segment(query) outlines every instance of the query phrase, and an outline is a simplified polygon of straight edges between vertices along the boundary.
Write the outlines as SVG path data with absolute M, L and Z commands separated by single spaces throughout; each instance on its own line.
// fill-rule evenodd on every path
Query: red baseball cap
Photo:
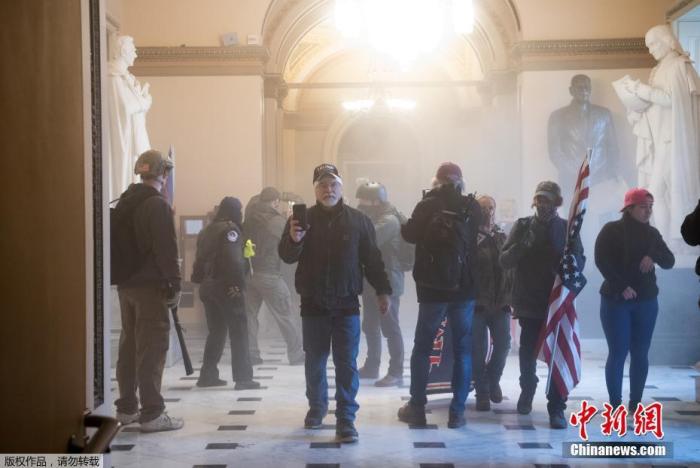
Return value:
M 625 193 L 624 200 L 624 205 L 621 211 L 630 206 L 640 204 L 644 202 L 650 197 L 653 202 L 654 198 L 653 196 L 648 190 L 641 188 L 634 188 L 629 190 Z

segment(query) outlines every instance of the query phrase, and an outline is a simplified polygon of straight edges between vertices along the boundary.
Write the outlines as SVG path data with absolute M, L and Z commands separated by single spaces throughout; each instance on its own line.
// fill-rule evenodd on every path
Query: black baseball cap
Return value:
M 342 179 L 340 177 L 336 166 L 328 163 L 324 163 L 314 168 L 313 179 L 314 184 L 323 178 L 327 176 L 331 176 L 338 181 L 342 183 Z

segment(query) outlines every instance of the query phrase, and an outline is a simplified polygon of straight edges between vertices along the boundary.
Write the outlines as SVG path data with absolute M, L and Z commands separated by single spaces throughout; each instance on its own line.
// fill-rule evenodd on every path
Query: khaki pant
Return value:
M 161 383 L 169 342 L 170 320 L 164 290 L 159 288 L 119 288 L 118 290 L 121 312 L 122 330 L 120 335 L 119 352 L 116 371 L 120 396 L 115 402 L 118 412 L 132 414 L 138 412 L 139 400 L 136 394 L 138 388 L 141 406 L 140 422 L 146 422 L 155 419 L 164 411 L 165 407 L 161 392 Z

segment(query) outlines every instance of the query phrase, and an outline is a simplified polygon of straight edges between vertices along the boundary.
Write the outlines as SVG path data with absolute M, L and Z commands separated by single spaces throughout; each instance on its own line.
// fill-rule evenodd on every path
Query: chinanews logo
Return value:
M 601 415 L 600 434 L 605 437 L 625 437 L 628 433 L 628 416 L 632 419 L 629 431 L 636 436 L 645 436 L 650 433 L 659 441 L 664 439 L 663 423 L 663 405 L 657 401 L 646 406 L 640 403 L 634 408 L 626 408 L 623 404 L 615 408 L 606 402 L 601 411 L 586 400 L 582 400 L 580 410 L 572 413 L 569 419 L 571 425 L 578 428 L 579 439 L 584 442 L 565 442 L 563 448 L 563 456 L 570 458 L 672 458 L 672 443 L 668 442 L 624 441 L 589 441 L 588 425 L 597 414 Z

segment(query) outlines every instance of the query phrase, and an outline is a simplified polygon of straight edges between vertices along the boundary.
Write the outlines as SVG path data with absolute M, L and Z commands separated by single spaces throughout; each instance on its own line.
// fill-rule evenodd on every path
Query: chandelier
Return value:
M 406 69 L 417 57 L 434 51 L 441 40 L 449 35 L 469 34 L 473 31 L 474 13 L 472 0 L 335 0 L 335 26 L 344 37 L 368 45 L 381 54 L 386 55 L 397 61 L 402 68 Z

